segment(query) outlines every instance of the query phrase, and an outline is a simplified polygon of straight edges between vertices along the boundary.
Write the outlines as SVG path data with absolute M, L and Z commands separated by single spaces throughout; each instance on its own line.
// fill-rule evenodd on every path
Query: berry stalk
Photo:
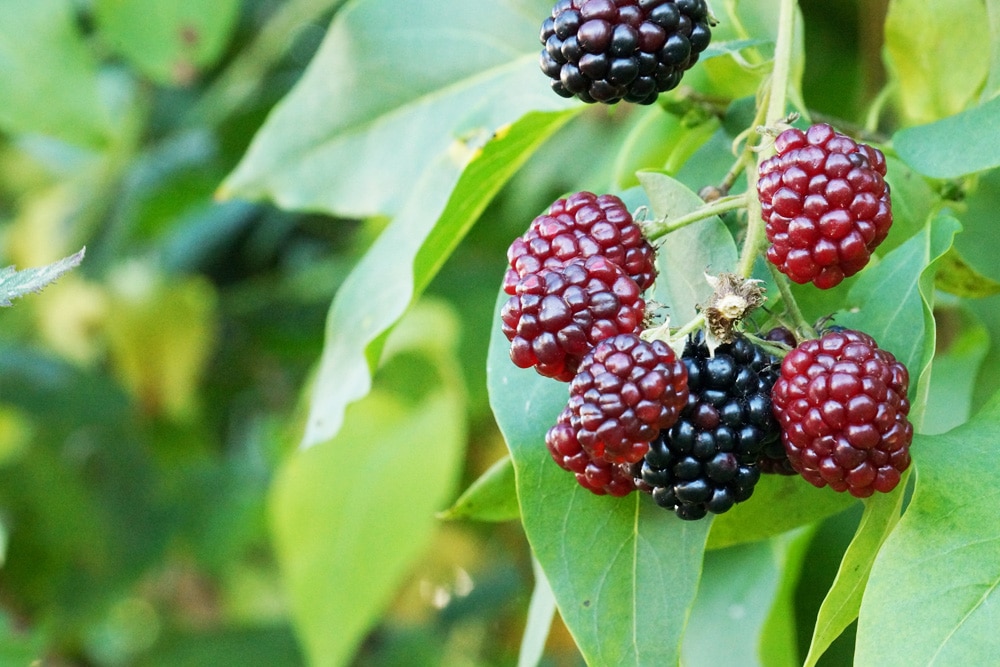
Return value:
M 746 207 L 751 199 L 745 192 L 741 194 L 726 196 L 711 202 L 687 214 L 671 220 L 666 219 L 651 223 L 647 223 L 643 225 L 644 236 L 650 241 L 656 240 L 674 231 L 707 218 L 730 211 Z

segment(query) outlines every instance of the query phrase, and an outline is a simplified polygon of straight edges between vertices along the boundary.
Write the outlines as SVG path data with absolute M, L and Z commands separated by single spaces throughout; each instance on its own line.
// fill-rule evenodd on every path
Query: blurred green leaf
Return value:
M 153 80 L 163 84 L 188 85 L 194 81 L 199 71 L 213 65 L 221 54 L 237 18 L 240 5 L 239 0 L 215 0 L 209 3 L 198 0 L 95 0 L 94 13 L 101 35 L 108 44 Z
M 732 236 L 720 218 L 713 216 L 670 233 L 658 250 L 656 261 L 659 271 L 653 291 L 655 301 L 668 306 L 673 325 L 680 325 L 697 315 L 697 305 L 706 301 L 713 291 L 705 276 L 706 272 L 712 275 L 735 270 L 738 257 L 738 252 Z M 680 182 L 664 174 L 653 172 L 642 172 L 637 176 L 649 199 L 654 219 L 667 221 L 691 212 L 704 205 L 703 200 Z
M 996 0 L 986 0 L 986 5 L 989 21 L 990 43 L 991 55 L 989 76 L 983 94 L 983 101 L 991 98 L 1000 92 L 1000 2 Z
M 92 147 L 103 146 L 113 133 L 111 119 L 101 97 L 97 62 L 76 26 L 72 2 L 68 0 L 35 0 L 30 2 L 0 2 L 0 100 L 0 127 L 11 133 L 37 133 Z
M 557 611 L 557 605 L 554 595 L 542 569 L 536 559 L 532 559 L 532 568 L 535 579 L 535 585 L 529 606 L 525 629 L 519 651 L 518 667 L 536 667 L 543 656 L 552 621 Z
M 520 515 L 517 500 L 514 469 L 511 459 L 507 456 L 499 460 L 465 490 L 450 508 L 440 514 L 440 518 L 449 520 L 460 519 L 468 519 L 480 521 L 506 521 L 518 519 Z
M 150 654 L 136 661 L 138 667 L 218 667 L 222 665 L 239 665 L 243 667 L 295 667 L 304 664 L 292 630 L 285 625 L 267 626 L 172 634 L 161 640 Z
M 967 181 L 964 205 L 960 211 L 955 213 L 962 224 L 962 231 L 955 237 L 955 249 L 972 270 L 986 279 L 1000 283 L 1000 262 L 995 261 L 1000 254 L 1000 235 L 996 235 L 997 221 L 997 212 L 1000 208 L 1000 169 L 995 169 L 977 175 Z
M 0 268 L 0 307 L 12 305 L 12 300 L 22 297 L 30 293 L 37 293 L 66 273 L 76 267 L 82 262 L 85 252 L 85 247 L 76 253 L 46 266 L 24 269 L 19 271 L 12 267 Z
M 876 248 L 878 256 L 883 257 L 903 243 L 924 229 L 928 221 L 940 204 L 940 198 L 925 179 L 897 157 L 886 155 L 887 169 L 886 180 L 891 189 L 891 200 L 893 216 L 893 222 L 886 240 Z
M 702 555 L 710 521 L 685 522 L 660 508 L 642 493 L 623 498 L 594 495 L 553 462 L 544 443 L 545 432 L 554 422 L 567 397 L 565 385 L 513 366 L 509 358 L 509 344 L 497 329 L 491 338 L 488 371 L 491 404 L 514 461 L 522 519 L 526 535 L 555 595 L 561 615 L 588 664 L 607 665 L 630 664 L 676 665 L 682 633 L 701 573 Z M 498 301 L 498 313 L 507 296 L 502 292 Z
M 963 110 L 977 99 L 988 73 L 991 55 L 988 49 L 970 48 L 970 44 L 990 44 L 989 23 L 984 2 L 980 0 L 954 0 L 944 3 L 933 0 L 891 0 L 885 23 L 885 60 L 888 68 L 898 84 L 903 114 L 912 123 L 926 123 L 951 116 Z M 953 156 L 960 156 L 965 151 L 953 152 Z
M 717 549 L 766 539 L 786 532 L 797 527 L 810 524 L 837 513 L 857 501 L 847 494 L 831 493 L 829 489 L 817 489 L 799 476 L 764 475 L 754 489 L 754 493 L 750 501 L 738 504 L 729 511 L 715 518 L 707 543 L 708 549 Z
M 757 649 L 764 667 L 798 667 L 802 663 L 797 640 L 801 615 L 797 603 L 798 592 L 804 570 L 810 578 L 815 576 L 814 564 L 806 558 L 817 532 L 815 528 L 797 530 L 772 541 L 776 560 L 781 579 L 768 615 L 758 636 Z
M 278 560 L 287 585 L 296 629 L 312 665 L 340 665 L 346 662 L 393 597 L 411 567 L 427 547 L 436 524 L 434 514 L 449 497 L 460 466 L 465 442 L 464 402 L 458 370 L 450 367 L 444 355 L 432 349 L 420 354 L 421 345 L 411 346 L 404 342 L 381 369 L 373 392 L 347 409 L 343 428 L 335 438 L 306 450 L 296 449 L 278 472 L 270 496 L 271 524 Z M 438 322 L 446 331 L 450 324 Z
M 955 109 L 954 114 L 928 124 L 902 129 L 893 136 L 893 145 L 900 158 L 916 171 L 931 178 L 952 179 L 1000 166 L 1000 98 L 996 98 L 968 110 Z
M 1000 579 L 1000 519 L 995 504 L 1000 463 L 995 450 L 1000 427 L 1000 396 L 996 397 L 971 422 L 943 435 L 917 437 L 912 450 L 918 472 L 916 489 L 906 513 L 884 546 L 875 563 L 861 609 L 857 643 L 857 664 L 893 666 L 920 664 L 964 665 L 979 664 L 1000 654 L 1000 635 L 996 631 L 996 609 Z
M 939 330 L 944 329 L 939 335 L 942 345 L 935 356 L 932 365 L 928 398 L 925 414 L 923 433 L 929 435 L 943 433 L 965 422 L 972 415 L 972 402 L 976 379 L 990 345 L 990 337 L 986 328 L 972 313 L 949 309 L 935 311 Z

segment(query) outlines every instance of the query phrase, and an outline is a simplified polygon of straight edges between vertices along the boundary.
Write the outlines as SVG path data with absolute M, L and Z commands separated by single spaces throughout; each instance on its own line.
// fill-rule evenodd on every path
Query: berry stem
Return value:
M 807 338 L 816 338 L 817 334 L 812 325 L 806 320 L 791 291 L 790 285 L 787 277 L 783 274 L 770 262 L 766 262 L 767 265 L 782 297 L 785 307 L 786 312 L 792 320 L 796 332 L 802 334 Z
M 643 225 L 643 233 L 650 242 L 688 225 L 719 214 L 747 206 L 749 198 L 746 193 L 736 195 L 732 195 L 720 198 L 689 213 L 671 220 L 665 219 L 661 221 L 649 222 Z

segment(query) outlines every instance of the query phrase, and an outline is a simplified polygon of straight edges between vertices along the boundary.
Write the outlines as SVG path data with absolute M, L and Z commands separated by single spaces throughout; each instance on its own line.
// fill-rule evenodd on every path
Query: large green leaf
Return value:
M 655 301 L 668 306 L 673 325 L 680 325 L 697 315 L 697 305 L 706 301 L 713 290 L 704 275 L 735 271 L 738 257 L 738 251 L 730 233 L 719 217 L 713 216 L 670 233 L 659 247 L 657 253 L 657 265 L 659 272 L 654 289 Z M 654 219 L 670 221 L 704 206 L 704 201 L 682 183 L 664 174 L 656 172 L 639 172 L 639 180 L 648 197 Z
M 989 70 L 991 53 L 984 47 L 990 43 L 989 22 L 983 0 L 952 0 L 946 3 L 933 0 L 891 0 L 885 23 L 885 56 L 888 68 L 898 83 L 903 113 L 912 123 L 926 123 L 956 114 L 977 100 Z
M 986 0 L 986 6 L 989 18 L 991 55 L 989 76 L 982 95 L 984 100 L 991 98 L 1000 92 L 1000 2 L 996 0 Z
M 890 253 L 880 263 L 864 272 L 849 292 L 854 309 L 838 315 L 836 323 L 867 332 L 874 337 L 881 347 L 890 351 L 909 368 L 911 377 L 910 394 L 912 405 L 910 416 L 916 428 L 920 428 L 929 389 L 929 370 L 935 347 L 935 331 L 932 313 L 934 273 L 937 261 L 948 251 L 959 226 L 954 219 L 942 216 L 932 221 L 925 230 Z M 898 520 L 907 476 L 893 493 L 868 499 L 861 524 L 842 560 L 837 576 L 820 609 L 806 665 L 815 664 L 825 650 L 856 619 L 872 566 L 881 546 Z
M 919 173 L 935 178 L 955 178 L 1000 166 L 1000 98 L 995 98 L 980 105 L 928 124 L 902 129 L 893 136 L 893 145 L 900 158 Z
M 100 96 L 97 62 L 76 26 L 71 0 L 34 0 L 30 2 L 0 2 L 0 100 L 0 127 L 11 133 L 39 133 L 82 144 L 96 146 L 103 144 L 112 133 L 112 123 Z
M 449 498 L 460 466 L 466 438 L 461 380 L 448 349 L 453 321 L 430 316 L 438 340 L 427 340 L 427 324 L 418 308 L 418 324 L 398 328 L 390 344 L 397 349 L 380 370 L 373 393 L 348 408 L 344 425 L 336 437 L 313 448 L 295 450 L 279 471 L 270 496 L 272 532 L 279 563 L 287 588 L 296 629 L 312 665 L 343 665 L 388 604 L 413 563 L 427 547 L 436 524 L 435 514 Z
M 1000 237 L 996 233 L 996 213 L 1000 204 L 1000 170 L 991 170 L 969 179 L 963 209 L 957 214 L 963 226 L 962 233 L 957 236 L 955 242 L 955 249 L 972 270 L 989 281 L 1000 282 L 1000 264 L 996 260 L 1000 252 Z M 989 286 L 990 282 L 976 280 L 973 284 L 980 288 Z
M 991 663 L 1000 653 L 1000 634 L 996 633 L 1000 583 L 1000 517 L 995 508 L 1000 461 L 996 455 L 996 444 L 1000 429 L 1000 396 L 996 396 L 972 421 L 946 434 L 918 438 L 912 451 L 918 469 L 916 489 L 907 512 L 885 544 L 875 563 L 861 609 L 857 642 L 857 664 L 886 666 L 923 664 L 968 665 Z
M 199 70 L 212 65 L 221 54 L 237 17 L 240 4 L 239 0 L 214 0 L 208 3 L 201 0 L 97 0 L 94 4 L 94 16 L 103 37 L 114 50 L 125 57 L 148 76 L 159 82 L 169 84 L 190 84 Z
M 494 331 L 488 357 L 488 380 L 491 404 L 514 461 L 523 525 L 533 551 L 547 577 L 564 620 L 589 665 L 676 665 L 681 637 L 701 572 L 702 554 L 710 521 L 685 522 L 657 507 L 648 496 L 637 494 L 623 498 L 596 496 L 579 485 L 571 474 L 559 468 L 551 459 L 543 438 L 567 399 L 567 386 L 514 366 L 509 359 L 509 345 L 500 331 Z M 507 297 L 501 293 L 498 311 Z

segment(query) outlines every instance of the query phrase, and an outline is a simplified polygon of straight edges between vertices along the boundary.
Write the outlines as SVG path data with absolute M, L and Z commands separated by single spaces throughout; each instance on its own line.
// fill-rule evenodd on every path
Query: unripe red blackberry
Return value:
M 909 411 L 907 370 L 890 352 L 880 349 L 871 337 L 856 330 L 828 331 L 819 338 L 805 341 L 786 356 L 772 394 L 774 413 L 781 426 L 783 442 L 791 464 L 806 480 L 818 487 L 829 486 L 837 491 L 847 491 L 859 498 L 890 491 L 900 482 L 900 475 L 910 464 L 909 449 L 914 432 L 907 416 Z
M 648 449 L 648 444 L 660 431 L 673 425 L 688 400 L 687 375 L 684 363 L 677 359 L 672 349 L 663 341 L 646 342 L 634 334 L 622 334 L 600 342 L 582 361 L 571 383 L 568 405 L 572 426 L 578 441 L 591 458 L 617 463 L 634 463 L 640 461 Z
M 503 288 L 509 294 L 513 294 L 518 281 L 529 273 L 536 273 L 545 268 L 557 268 L 570 262 L 600 254 L 622 268 L 644 291 L 652 285 L 656 275 L 654 248 L 646 240 L 623 201 L 615 195 L 605 194 L 599 196 L 585 191 L 555 201 L 546 213 L 535 218 L 524 235 L 515 240 L 508 249 L 509 268 L 504 279 Z
M 596 255 L 558 268 L 528 274 L 518 282 L 514 293 L 501 310 L 502 331 L 511 343 L 510 356 L 515 365 L 522 368 L 534 367 L 542 375 L 564 381 L 572 380 L 581 360 L 600 341 L 622 333 L 637 333 L 641 328 L 645 311 L 645 304 L 637 284 L 616 265 L 604 257 Z
M 544 47 L 540 55 L 540 68 L 552 80 L 552 90 L 564 97 L 576 97 L 587 103 L 601 102 L 610 104 L 623 100 L 640 104 L 653 104 L 659 93 L 675 88 L 686 70 L 693 66 L 711 40 L 708 9 L 705 0 L 559 0 L 541 26 L 540 39 Z
M 778 426 L 772 415 L 770 392 L 777 373 L 778 361 L 743 337 L 737 337 L 733 343 L 720 345 L 711 356 L 700 332 L 686 346 L 682 357 L 688 370 L 689 399 L 677 422 L 651 443 L 641 468 L 641 480 L 652 487 L 653 499 L 662 507 L 673 510 L 682 519 L 700 519 L 710 512 L 718 514 L 749 498 L 761 474 L 759 462 L 762 452 L 779 438 Z
M 815 124 L 806 131 L 793 128 L 780 133 L 775 141 L 776 154 L 761 163 L 757 188 L 770 245 L 766 257 L 793 281 L 799 283 L 811 282 L 821 289 L 831 288 L 859 271 L 869 262 L 871 253 L 887 236 L 892 220 L 889 186 L 885 180 L 886 162 L 881 151 L 837 132 L 828 124 Z
M 567 407 L 559 416 L 555 425 L 548 430 L 545 440 L 547 447 L 554 461 L 562 468 L 573 473 L 580 485 L 598 495 L 626 496 L 637 488 L 631 466 L 627 464 L 617 464 L 591 457 L 582 447 L 576 437 L 576 433 L 571 424 L 571 414 Z

